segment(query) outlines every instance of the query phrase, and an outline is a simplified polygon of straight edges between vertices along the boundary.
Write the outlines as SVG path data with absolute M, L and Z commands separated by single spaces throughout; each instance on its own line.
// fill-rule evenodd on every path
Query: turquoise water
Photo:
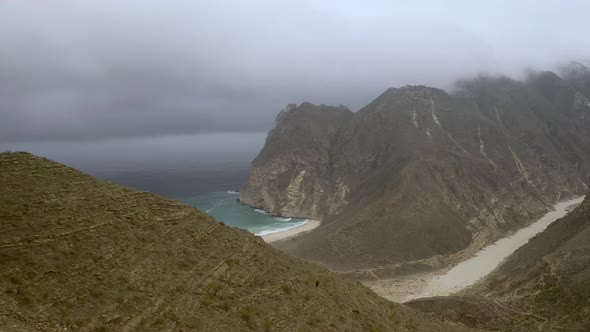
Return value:
M 247 206 L 238 202 L 239 193 L 231 191 L 225 192 L 214 192 L 182 200 L 184 203 L 198 208 L 204 212 L 218 220 L 223 222 L 228 225 L 248 230 L 250 232 L 257 235 L 264 235 L 284 231 L 302 225 L 308 221 L 303 219 L 274 217 L 263 211 Z

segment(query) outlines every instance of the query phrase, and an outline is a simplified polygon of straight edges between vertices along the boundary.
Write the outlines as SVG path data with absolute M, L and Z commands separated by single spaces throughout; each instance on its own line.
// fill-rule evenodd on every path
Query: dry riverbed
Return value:
M 432 272 L 416 274 L 392 279 L 369 281 L 364 283 L 382 297 L 397 302 L 404 302 L 418 298 L 450 295 L 474 284 L 490 273 L 497 267 L 511 254 L 537 234 L 541 232 L 554 221 L 566 215 L 575 206 L 581 203 L 585 197 L 579 197 L 574 199 L 557 203 L 552 210 L 535 222 L 511 235 L 499 240 L 484 248 L 468 259 L 448 269 Z

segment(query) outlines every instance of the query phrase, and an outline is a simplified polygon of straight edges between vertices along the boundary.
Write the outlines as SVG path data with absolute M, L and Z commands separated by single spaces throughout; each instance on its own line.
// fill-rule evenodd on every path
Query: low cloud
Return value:
M 590 52 L 590 42 L 585 32 L 590 30 L 590 3 L 586 1 L 497 1 L 484 3 L 471 1 L 422 1 L 418 3 L 382 1 L 148 1 L 3 0 L 0 4 L 0 143 L 138 138 L 225 132 L 264 132 L 272 127 L 276 113 L 287 103 L 307 101 L 329 104 L 344 104 L 357 110 L 388 87 L 409 84 L 423 84 L 447 88 L 457 79 L 483 72 L 519 76 L 527 67 L 550 69 L 570 60 L 583 60 Z

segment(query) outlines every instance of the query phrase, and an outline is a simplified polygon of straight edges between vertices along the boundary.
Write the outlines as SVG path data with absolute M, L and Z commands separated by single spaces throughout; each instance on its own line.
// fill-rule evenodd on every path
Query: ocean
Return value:
M 247 230 L 252 233 L 260 236 L 283 231 L 305 224 L 307 219 L 287 218 L 273 216 L 262 210 L 256 209 L 238 202 L 239 193 L 235 191 L 223 191 L 221 192 L 213 192 L 185 199 L 181 199 L 183 203 L 196 207 L 218 220 L 223 222 L 227 225 Z

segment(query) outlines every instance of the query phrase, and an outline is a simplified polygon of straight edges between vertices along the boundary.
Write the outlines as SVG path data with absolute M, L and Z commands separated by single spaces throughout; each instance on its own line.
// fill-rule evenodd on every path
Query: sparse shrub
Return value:
M 21 304 L 22 304 L 26 306 L 31 306 L 33 303 L 33 298 L 29 295 L 24 295 L 21 299 Z
M 101 326 L 98 326 L 91 330 L 94 332 L 106 332 L 110 330 L 104 325 L 99 325 Z
M 79 319 L 77 320 L 75 320 L 73 325 L 75 325 L 75 326 L 83 328 L 83 327 L 87 327 L 89 322 L 87 320 Z
M 26 288 L 21 286 L 16 289 L 16 294 L 19 298 L 20 303 L 24 305 L 29 306 L 33 304 L 34 300 L 34 299 L 30 291 Z
M 281 287 L 282 291 L 286 294 L 290 294 L 291 290 L 289 286 L 290 285 L 285 284 L 281 285 Z
M 157 318 L 153 321 L 151 325 L 154 326 L 156 326 L 163 325 L 165 321 L 163 317 L 159 317 Z
M 89 293 L 93 298 L 98 298 L 104 295 L 104 292 L 102 290 L 98 289 L 91 289 L 90 288 Z
M 222 300 L 218 305 L 219 308 L 227 312 L 228 311 L 230 310 L 232 305 L 232 301 L 230 299 L 226 298 L 227 299 Z
M 121 275 L 117 277 L 117 279 L 121 284 L 125 284 L 129 283 L 129 279 L 125 276 Z
M 223 284 L 218 281 L 214 281 L 216 280 L 209 282 L 207 285 L 207 290 L 208 294 L 213 295 L 217 295 L 218 292 L 223 288 Z
M 312 317 L 313 318 L 309 318 L 306 322 L 307 325 L 311 326 L 315 326 L 320 324 L 321 322 L 318 318 Z
M 185 260 L 181 260 L 178 264 L 179 268 L 183 270 L 186 270 L 190 268 L 191 267 L 189 263 Z
M 180 319 L 179 319 L 178 315 L 174 312 L 170 312 L 168 315 L 171 321 L 178 323 Z
M 17 285 L 22 283 L 22 282 L 18 277 L 14 276 L 10 276 L 9 279 L 10 282 Z
M 251 308 L 247 307 L 242 311 L 241 317 L 247 324 L 249 328 L 253 329 L 257 329 L 257 326 L 254 313 L 252 312 Z
M 189 328 L 189 329 L 198 330 L 200 329 L 202 324 L 197 317 L 188 317 L 183 321 L 185 326 Z
M 268 332 L 272 330 L 273 325 L 271 320 L 267 319 L 265 319 L 263 324 L 263 328 L 265 332 Z

